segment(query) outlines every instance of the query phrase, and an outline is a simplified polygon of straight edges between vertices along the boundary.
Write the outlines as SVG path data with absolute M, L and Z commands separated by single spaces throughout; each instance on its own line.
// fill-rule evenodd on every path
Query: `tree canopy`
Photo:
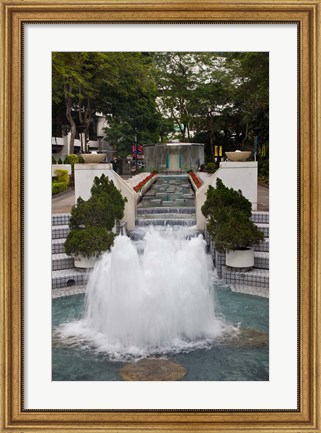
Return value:
M 147 53 L 135 52 L 59 52 L 53 53 L 52 86 L 53 124 L 71 133 L 70 145 L 72 153 L 74 139 L 79 134 L 87 134 L 93 124 L 96 113 L 100 113 L 108 119 L 104 138 L 113 146 L 121 157 L 130 153 L 132 143 L 144 144 L 176 138 L 182 141 L 196 141 L 205 143 L 207 160 L 214 160 L 213 145 L 223 145 L 224 150 L 234 150 L 238 148 L 253 148 L 253 137 L 259 134 L 262 140 L 268 143 L 269 93 L 269 54 L 264 52 L 237 53 L 151 52 Z

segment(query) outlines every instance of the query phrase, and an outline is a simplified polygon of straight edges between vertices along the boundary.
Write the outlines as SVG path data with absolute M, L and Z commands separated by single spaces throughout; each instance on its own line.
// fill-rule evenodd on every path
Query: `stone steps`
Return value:
M 64 253 L 59 253 L 57 254 L 53 254 L 52 257 L 52 269 L 53 271 L 58 270 L 73 269 L 74 267 L 74 259 L 66 254 Z
M 269 284 L 269 212 L 252 212 L 252 220 L 264 234 L 265 238 L 260 244 L 253 246 L 254 252 L 254 268 L 248 272 L 241 272 L 228 269 L 225 265 L 225 253 L 220 253 L 214 252 L 214 246 L 208 233 L 206 234 L 206 238 L 212 252 L 213 259 L 217 271 L 218 277 L 223 279 L 226 283 L 232 287 L 232 290 L 252 294 L 259 293 L 263 296 L 268 296 Z
M 144 227 L 152 225 L 155 226 L 186 226 L 190 227 L 196 225 L 196 218 L 153 218 L 138 218 L 140 219 L 136 219 L 136 226 L 139 227 Z
M 196 214 L 190 213 L 169 213 L 163 214 L 165 213 L 154 214 L 148 213 L 150 214 L 140 214 L 138 219 L 136 220 L 141 220 L 143 219 L 147 221 L 148 220 L 149 221 L 154 219 L 159 220 L 167 220 L 167 219 L 171 220 L 180 219 L 178 220 L 187 219 L 192 219 L 196 221 Z
M 262 242 L 258 244 L 253 246 L 254 251 L 263 252 L 269 252 L 269 238 L 265 238 Z
M 69 231 L 69 224 L 70 214 L 57 214 L 52 216 L 52 287 L 53 297 L 67 296 L 79 293 L 84 293 L 89 274 L 89 271 L 79 270 L 74 267 L 73 259 L 65 254 L 64 249 L 64 243 Z M 228 270 L 224 264 L 222 256 L 219 258 L 223 279 L 236 291 L 252 290 L 256 291 L 260 290 L 268 292 L 269 282 L 269 212 L 252 212 L 252 219 L 260 229 L 264 232 L 265 238 L 263 242 L 258 245 L 254 246 L 255 254 L 255 266 L 253 270 L 249 272 L 237 272 Z M 195 236 L 201 233 L 191 228 L 189 234 L 189 227 L 196 226 L 195 207 L 191 205 L 187 206 L 175 206 L 174 202 L 167 206 L 141 207 L 137 208 L 137 229 L 129 234 L 132 240 L 134 241 L 139 252 L 142 253 L 144 249 L 144 243 L 143 238 L 146 233 L 146 228 L 150 225 L 158 225 L 165 228 L 169 224 L 175 231 L 175 226 L 186 227 L 186 239 Z
M 269 224 L 269 212 L 257 211 L 253 211 L 252 214 L 252 221 L 256 223 L 260 223 Z
M 226 266 L 222 266 L 222 276 L 224 280 L 227 284 L 237 285 L 250 286 L 265 288 L 269 288 L 269 269 L 259 269 L 255 268 L 251 271 L 247 272 L 241 272 L 228 270 Z
M 65 287 L 57 288 L 52 290 L 52 298 L 55 299 L 62 297 L 70 296 L 74 295 L 81 294 L 85 293 L 86 289 L 86 285 L 76 285 L 69 287 Z
M 68 213 L 64 213 L 66 214 L 53 214 L 52 217 L 52 226 L 63 225 L 67 225 L 69 224 L 70 216 L 72 216 Z
M 256 225 L 259 229 L 261 231 L 264 233 L 264 237 L 267 238 L 269 238 L 269 224 L 263 223 L 255 223 Z
M 255 268 L 264 269 L 269 269 L 269 252 L 263 252 L 255 251 L 254 254 L 254 266 Z
M 53 226 L 52 229 L 52 239 L 66 239 L 70 230 L 68 225 L 66 225 L 60 224 L 62 225 Z
M 135 243 L 143 240 L 143 239 L 146 234 L 146 230 L 148 230 L 148 226 L 144 226 L 146 227 L 138 227 L 133 231 L 129 232 L 129 236 Z M 184 231 L 183 238 L 186 239 L 191 239 L 191 238 L 199 235 L 200 234 L 204 234 L 200 231 L 196 230 L 192 227 L 190 227 L 186 226 L 185 228 L 184 226 Z M 178 229 L 178 226 L 174 227 L 173 226 L 173 230 Z M 161 229 L 166 229 L 166 226 L 162 226 Z
M 62 238 L 58 239 L 52 239 L 52 254 L 61 254 L 65 252 L 64 245 L 66 239 L 65 238 Z
M 160 207 L 138 208 L 137 211 L 137 215 L 139 216 L 143 215 L 145 216 L 151 214 L 169 214 L 167 213 L 174 214 L 195 214 L 195 207 L 185 207 L 181 206 L 183 207 Z
M 78 270 L 74 268 L 75 269 L 53 270 L 52 273 L 52 289 L 56 289 L 66 287 L 72 287 L 76 285 L 83 285 L 87 283 L 89 272 L 87 271 Z
M 195 195 L 188 180 L 188 176 L 186 174 L 182 176 L 161 176 L 159 175 L 156 181 L 149 190 L 143 197 L 141 201 L 138 205 L 138 208 L 161 207 L 161 206 L 166 207 L 195 206 Z

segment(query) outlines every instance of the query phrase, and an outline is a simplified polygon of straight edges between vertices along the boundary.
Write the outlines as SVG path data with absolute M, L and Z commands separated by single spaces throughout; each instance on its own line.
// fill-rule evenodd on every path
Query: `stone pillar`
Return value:
M 255 161 L 233 162 L 227 161 L 229 162 L 220 162 L 220 169 L 218 173 L 218 176 L 223 182 L 226 187 L 235 189 L 236 190 L 241 190 L 243 195 L 252 203 L 252 210 L 257 210 L 257 202 L 258 180 L 257 182 L 258 174 L 258 163 Z
M 209 185 L 216 187 L 216 178 L 220 178 L 225 186 L 237 190 L 241 190 L 243 195 L 252 203 L 252 210 L 257 210 L 257 194 L 258 188 L 257 184 L 258 168 L 258 163 L 255 161 L 233 162 L 228 161 L 220 163 L 220 168 L 203 184 L 201 188 L 196 191 L 196 214 L 197 226 L 199 230 L 204 230 L 205 226 L 205 219 L 201 211 L 201 208 L 206 199 L 206 193 Z

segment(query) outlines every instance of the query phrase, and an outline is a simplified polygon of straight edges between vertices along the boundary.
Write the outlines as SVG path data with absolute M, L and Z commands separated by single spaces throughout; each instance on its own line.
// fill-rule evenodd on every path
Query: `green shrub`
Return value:
M 70 164 L 72 165 L 77 164 L 79 163 L 79 159 L 78 155 L 74 154 L 68 154 L 65 159 L 64 163 L 66 164 Z
M 260 231 L 256 225 L 251 220 L 251 203 L 243 196 L 241 191 L 237 191 L 231 188 L 227 188 L 223 183 L 221 179 L 217 179 L 216 188 L 209 186 L 207 191 L 206 200 L 202 208 L 203 215 L 207 218 L 208 224 L 208 230 L 214 241 L 216 249 L 220 252 L 247 248 L 258 243 L 264 239 L 264 233 Z
M 54 180 L 52 183 L 52 194 L 54 195 L 64 191 L 67 189 L 67 186 L 65 182 L 61 182 L 57 181 Z
M 102 194 L 97 196 L 93 195 L 89 200 L 85 201 L 80 197 L 77 199 L 77 203 L 72 209 L 70 221 L 69 225 L 72 230 L 77 230 L 83 226 L 88 227 L 101 226 L 109 230 L 113 229 L 115 222 L 123 217 L 123 210 L 116 206 L 111 198 L 108 194 Z
M 99 179 L 96 175 L 91 191 L 92 197 L 98 196 L 102 196 L 106 202 L 106 207 L 108 207 L 110 212 L 114 215 L 114 220 L 120 220 L 123 218 L 124 212 L 125 203 L 127 202 L 127 199 L 122 197 L 121 193 L 115 186 L 112 180 L 109 181 L 108 177 L 103 174 Z
M 56 177 L 59 182 L 65 182 L 67 187 L 69 183 L 69 175 L 67 170 L 60 169 L 56 169 L 55 172 Z
M 109 180 L 104 174 L 100 178 L 95 177 L 93 185 L 91 189 L 91 197 L 86 201 L 79 197 L 76 204 L 72 208 L 70 221 L 69 223 L 70 231 L 65 244 L 65 250 L 67 254 L 71 254 L 76 256 L 83 255 L 87 257 L 93 256 L 97 256 L 102 252 L 106 251 L 111 247 L 114 237 L 112 230 L 116 221 L 123 219 L 126 198 L 123 198 L 120 192 L 114 185 L 113 181 Z M 89 239 L 92 234 L 93 240 Z M 79 249 L 76 245 L 79 244 Z
M 63 164 L 63 162 L 61 158 L 59 158 L 58 163 L 59 164 Z
M 216 164 L 213 162 L 208 162 L 205 167 L 205 171 L 209 173 L 214 173 L 216 170 Z
M 57 164 L 57 163 L 56 159 L 52 156 L 52 163 L 53 165 Z
M 52 178 L 52 194 L 54 195 L 61 192 L 65 191 L 67 188 L 69 183 L 69 179 L 68 170 L 56 169 L 55 172 L 56 176 Z
M 114 238 L 114 234 L 106 228 L 102 227 L 90 227 L 80 230 L 74 230 L 69 233 L 65 245 L 65 251 L 67 255 L 72 255 L 76 257 L 83 256 L 88 258 L 92 256 L 98 256 L 100 252 L 109 250 L 113 244 Z
M 262 176 L 258 176 L 258 183 L 261 184 L 269 186 L 269 178 L 270 177 L 266 176 L 260 175 Z

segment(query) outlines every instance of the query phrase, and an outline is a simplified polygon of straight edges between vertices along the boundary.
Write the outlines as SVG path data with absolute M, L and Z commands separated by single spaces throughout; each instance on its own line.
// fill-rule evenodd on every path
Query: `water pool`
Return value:
M 269 351 L 268 344 L 262 344 L 259 338 L 257 342 L 255 333 L 248 338 L 245 344 L 240 337 L 240 344 L 235 341 L 229 344 L 215 343 L 203 349 L 183 350 L 177 353 L 168 353 L 160 355 L 167 359 L 176 361 L 186 368 L 186 374 L 183 380 L 190 381 L 269 381 Z M 53 346 L 52 353 L 52 380 L 57 381 L 117 381 L 122 380 L 119 373 L 125 362 L 110 359 L 110 355 L 101 351 L 97 351 L 90 343 L 71 346 L 65 346 L 55 339 L 55 331 L 62 323 L 76 321 L 83 317 L 85 305 L 85 295 L 76 295 L 70 297 L 54 299 L 52 305 Z M 223 317 L 225 321 L 242 329 L 253 329 L 257 332 L 268 334 L 269 318 L 269 299 L 232 292 L 228 287 L 215 283 L 213 290 L 213 295 L 215 303 L 215 314 L 219 317 Z

